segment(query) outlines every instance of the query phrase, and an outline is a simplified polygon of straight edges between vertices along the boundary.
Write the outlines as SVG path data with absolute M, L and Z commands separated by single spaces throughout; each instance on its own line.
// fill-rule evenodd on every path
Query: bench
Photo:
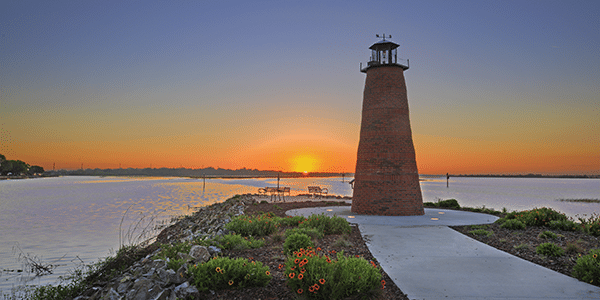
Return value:
M 281 200 L 281 196 L 283 196 L 283 200 L 285 203 L 285 193 L 287 193 L 289 197 L 291 195 L 291 191 L 290 187 L 282 187 L 278 188 L 274 187 L 267 187 L 263 188 L 259 188 L 258 190 L 259 196 L 271 196 L 272 201 L 274 196 L 276 201 L 279 197 L 279 200 Z
M 326 188 L 322 188 L 318 186 L 308 186 L 308 192 L 312 195 L 310 196 L 314 198 L 317 194 L 320 199 L 323 195 L 327 195 L 328 191 L 328 189 Z
M 280 187 L 279 193 L 280 191 L 282 195 L 286 195 L 284 194 L 287 193 L 289 197 L 290 195 L 291 197 L 291 191 L 290 187 L 282 187 L 281 189 Z

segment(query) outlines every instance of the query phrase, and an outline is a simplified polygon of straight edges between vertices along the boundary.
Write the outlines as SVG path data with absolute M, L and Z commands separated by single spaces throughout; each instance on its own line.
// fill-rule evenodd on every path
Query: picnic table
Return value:
M 320 199 L 323 195 L 327 195 L 328 191 L 328 189 L 326 188 L 322 188 L 319 186 L 308 186 L 308 193 L 312 195 L 310 196 L 314 198 L 317 194 Z
M 266 187 L 264 188 L 260 188 L 258 189 L 259 195 L 264 196 L 270 196 L 272 201 L 275 197 L 275 201 L 279 200 L 285 202 L 285 194 L 287 193 L 289 197 L 291 195 L 291 191 L 290 187 Z

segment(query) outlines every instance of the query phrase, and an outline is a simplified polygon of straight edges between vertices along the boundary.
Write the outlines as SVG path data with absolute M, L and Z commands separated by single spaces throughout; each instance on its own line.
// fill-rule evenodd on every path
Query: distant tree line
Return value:
M 273 170 L 263 170 L 242 168 L 234 170 L 209 167 L 200 169 L 178 168 L 143 168 L 95 169 L 62 170 L 52 171 L 47 171 L 47 175 L 70 175 L 93 176 L 163 176 L 168 177 L 172 176 L 181 177 L 270 177 L 305 177 L 304 173 L 296 172 L 284 172 Z M 344 173 L 318 172 L 314 172 L 307 175 L 311 177 L 327 177 L 342 176 Z M 345 175 L 348 176 L 347 172 Z
M 0 175 L 5 176 L 22 176 L 40 174 L 44 173 L 43 167 L 34 165 L 35 166 L 30 166 L 30 165 L 20 160 L 7 160 L 4 155 L 0 154 Z
M 452 174 L 449 176 L 456 177 L 495 177 L 516 178 L 600 178 L 600 174 L 596 175 L 556 175 L 536 174 L 530 173 L 528 174 L 458 174 L 454 175 Z

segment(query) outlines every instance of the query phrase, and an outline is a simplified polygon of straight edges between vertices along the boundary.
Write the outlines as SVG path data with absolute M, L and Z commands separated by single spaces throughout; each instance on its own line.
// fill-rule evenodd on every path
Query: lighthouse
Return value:
M 366 74 L 366 78 L 363 97 L 362 117 L 354 184 L 353 197 L 351 211 L 356 214 L 398 216 L 424 215 L 424 211 L 410 123 L 408 102 L 404 71 L 409 70 L 409 61 L 397 58 L 397 49 L 399 45 L 385 39 L 390 37 L 376 35 L 383 38 L 371 46 L 371 58 L 364 67 L 361 63 L 360 71 Z

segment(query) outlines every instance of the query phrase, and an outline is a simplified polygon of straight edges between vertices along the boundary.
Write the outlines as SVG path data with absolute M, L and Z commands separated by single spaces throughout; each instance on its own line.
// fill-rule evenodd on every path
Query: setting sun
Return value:
M 296 157 L 291 160 L 292 164 L 292 167 L 293 171 L 298 172 L 303 172 L 305 175 L 309 172 L 317 171 L 319 162 L 318 159 L 310 155 L 301 155 Z

